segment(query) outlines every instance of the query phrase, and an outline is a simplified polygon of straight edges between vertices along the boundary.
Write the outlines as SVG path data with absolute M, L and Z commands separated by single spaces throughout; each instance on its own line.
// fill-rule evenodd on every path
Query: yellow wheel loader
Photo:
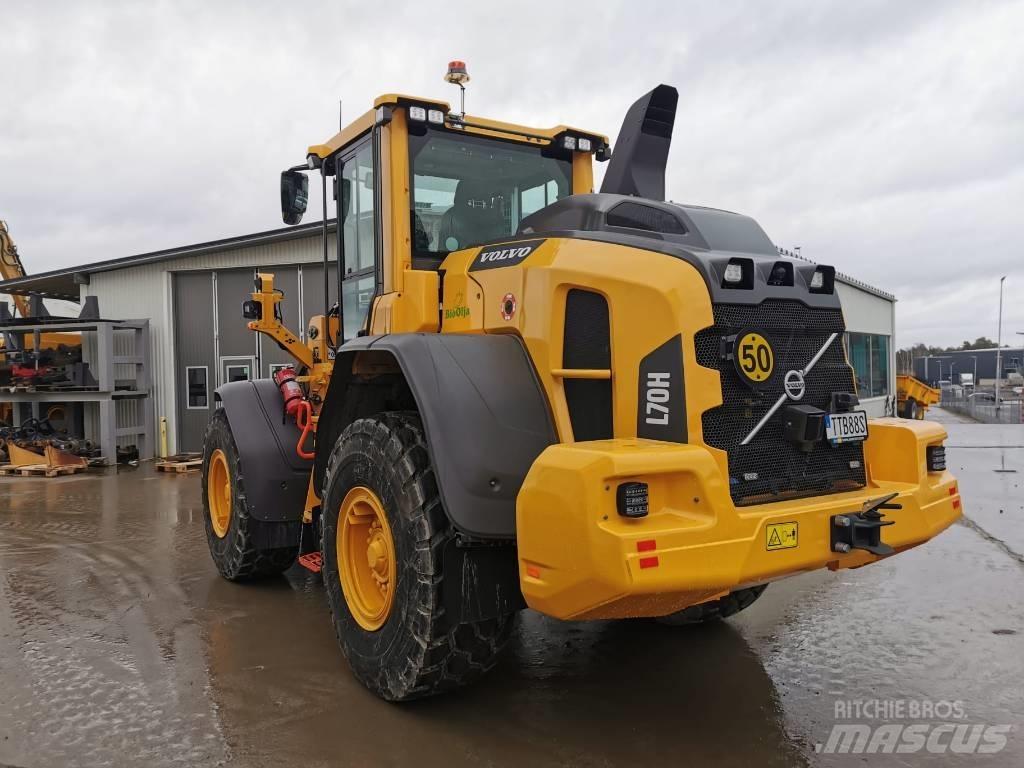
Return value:
M 339 264 L 337 286 L 325 286 L 324 314 L 311 319 L 303 337 L 282 325 L 281 296 L 270 274 L 257 274 L 255 289 L 242 308 L 250 329 L 274 340 L 296 360 L 270 380 L 230 383 L 216 391 L 220 404 L 205 436 L 203 489 L 208 539 L 217 568 L 230 581 L 279 573 L 297 561 L 321 572 L 338 642 L 356 677 L 383 699 L 404 701 L 470 683 L 492 666 L 523 607 L 565 620 L 649 617 L 683 625 L 727 616 L 750 605 L 772 580 L 816 569 L 858 568 L 924 543 L 961 515 L 957 480 L 946 470 L 942 426 L 922 421 L 866 418 L 840 338 L 845 330 L 832 267 L 785 259 L 754 220 L 741 214 L 665 201 L 665 170 L 677 103 L 677 90 L 661 84 L 630 107 L 613 150 L 601 134 L 563 126 L 541 129 L 470 116 L 434 99 L 389 94 L 326 143 L 310 146 L 305 163 L 281 174 L 283 220 L 297 224 L 306 207 L 309 175 L 318 175 L 324 194 L 324 261 L 333 242 Z M 593 193 L 593 162 L 610 161 L 599 193 Z M 461 85 L 468 77 L 457 61 L 446 78 Z M 327 225 L 327 200 L 333 196 L 337 226 Z

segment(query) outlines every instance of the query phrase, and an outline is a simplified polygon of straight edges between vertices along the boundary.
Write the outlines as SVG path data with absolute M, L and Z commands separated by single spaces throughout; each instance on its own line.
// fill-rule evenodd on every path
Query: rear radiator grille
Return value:
M 724 450 L 728 455 L 731 497 L 738 506 L 852 490 L 866 484 L 862 444 L 832 446 L 822 442 L 806 454 L 784 438 L 780 415 L 773 417 L 746 447 L 739 444 L 782 393 L 782 378 L 787 371 L 803 369 L 832 333 L 840 334 L 806 378 L 806 393 L 800 402 L 829 412 L 832 392 L 855 392 L 852 369 L 846 364 L 841 338 L 844 328 L 841 309 L 811 309 L 796 301 L 770 300 L 757 305 L 714 305 L 715 325 L 696 334 L 695 343 L 698 364 L 720 371 L 723 405 L 702 413 L 703 438 L 706 445 Z M 762 393 L 755 392 L 741 382 L 730 361 L 720 360 L 720 340 L 746 328 L 764 334 L 775 352 L 774 378 Z
M 572 288 L 567 294 L 563 346 L 563 369 L 611 369 L 609 309 L 606 299 L 599 293 Z M 612 438 L 613 433 L 612 420 L 612 385 L 610 379 L 598 380 L 565 378 L 563 383 L 574 439 L 580 441 Z

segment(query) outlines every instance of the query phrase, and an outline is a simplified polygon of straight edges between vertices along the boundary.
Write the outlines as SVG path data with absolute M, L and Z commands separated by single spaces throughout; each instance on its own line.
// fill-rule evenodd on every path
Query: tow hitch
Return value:
M 893 524 L 893 521 L 883 521 L 884 514 L 878 510 L 887 509 L 901 509 L 903 505 L 889 502 L 899 494 L 894 493 L 864 502 L 860 512 L 835 515 L 831 519 L 831 550 L 845 554 L 853 549 L 862 549 L 878 556 L 894 555 L 895 549 L 881 541 L 881 528 Z

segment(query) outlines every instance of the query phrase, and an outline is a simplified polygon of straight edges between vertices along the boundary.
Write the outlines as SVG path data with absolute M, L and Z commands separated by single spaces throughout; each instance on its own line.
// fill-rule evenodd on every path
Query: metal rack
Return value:
M 89 358 L 89 369 L 97 382 L 97 386 L 55 389 L 0 388 L 0 402 L 30 403 L 32 418 L 40 418 L 40 405 L 46 403 L 72 403 L 95 404 L 99 412 L 94 435 L 86 435 L 99 443 L 102 454 L 110 464 L 116 461 L 118 438 L 134 437 L 141 458 L 154 455 L 154 427 L 152 410 L 148 400 L 152 387 L 148 320 L 98 320 L 33 318 L 27 321 L 14 320 L 0 325 L 0 335 L 13 334 L 23 342 L 27 336 L 32 335 L 35 350 L 41 347 L 40 334 L 54 332 L 82 332 L 84 356 Z M 134 409 L 135 424 L 122 424 L 126 409 L 119 405 L 136 400 L 141 405 Z M 14 407 L 14 424 L 21 424 L 21 408 Z M 128 376 L 116 377 L 116 372 L 130 371 Z

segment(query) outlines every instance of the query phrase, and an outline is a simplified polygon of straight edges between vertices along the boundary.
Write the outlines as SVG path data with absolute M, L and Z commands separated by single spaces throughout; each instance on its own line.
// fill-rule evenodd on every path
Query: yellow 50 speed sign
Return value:
M 774 369 L 774 353 L 769 342 L 762 334 L 752 331 L 748 331 L 737 336 L 733 350 L 736 369 L 741 378 L 751 385 L 755 386 L 763 383 L 771 377 Z

